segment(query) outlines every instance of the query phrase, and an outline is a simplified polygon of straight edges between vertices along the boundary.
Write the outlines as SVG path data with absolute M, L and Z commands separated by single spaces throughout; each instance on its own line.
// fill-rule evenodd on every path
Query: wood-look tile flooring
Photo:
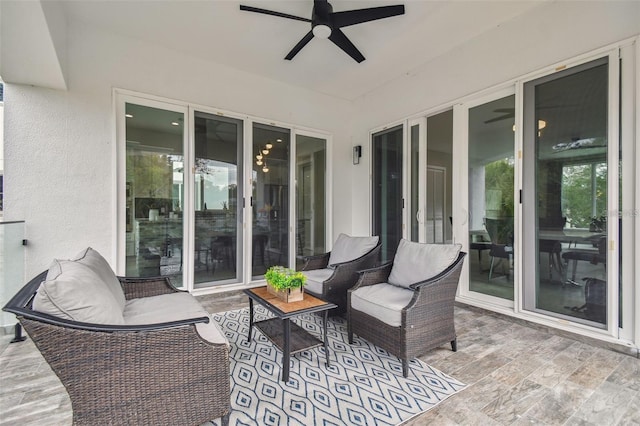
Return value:
M 458 353 L 451 352 L 448 347 L 435 350 L 422 357 L 423 361 L 468 384 L 467 388 L 425 413 L 411 420 L 407 425 L 515 425 L 534 424 L 557 425 L 591 425 L 640 424 L 640 360 L 632 356 L 609 350 L 515 320 L 473 308 L 456 307 L 456 320 L 458 335 Z M 10 336 L 0 338 L 0 425 L 71 425 L 71 406 L 66 392 L 30 340 L 19 344 L 8 344 Z M 217 312 L 248 306 L 247 298 L 240 291 L 198 297 L 208 311 Z

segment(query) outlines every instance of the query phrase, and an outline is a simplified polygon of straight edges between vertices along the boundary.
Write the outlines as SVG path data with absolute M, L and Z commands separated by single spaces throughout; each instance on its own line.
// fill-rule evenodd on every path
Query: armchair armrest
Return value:
M 88 331 L 113 332 L 131 332 L 160 330 L 200 323 L 208 323 L 210 319 L 206 316 L 162 323 L 134 325 L 110 325 L 80 322 L 62 318 L 32 310 L 33 299 L 41 283 L 46 277 L 48 271 L 44 271 L 30 281 L 3 307 L 4 311 L 9 312 L 29 320 L 38 321 L 50 325 Z M 131 278 L 119 277 L 120 282 L 126 285 L 135 286 L 140 284 L 139 288 L 130 294 L 137 294 L 136 298 L 180 291 L 171 285 L 168 279 L 164 277 L 142 278 Z
M 358 271 L 360 276 L 356 284 L 352 287 L 351 291 L 355 290 L 358 288 L 385 282 L 387 281 L 391 271 L 393 263 L 394 262 L 390 261 L 376 267 L 364 270 Z
M 172 285 L 168 277 L 118 277 L 119 280 L 123 288 L 126 300 L 172 293 L 182 291 Z
M 452 316 L 454 302 L 464 258 L 467 254 L 461 251 L 456 261 L 439 274 L 426 280 L 411 285 L 410 288 L 414 290 L 413 298 L 403 310 L 403 315 L 406 315 L 407 321 L 411 318 L 421 318 L 424 312 L 432 312 L 434 316 L 438 309 L 442 310 L 446 306 Z
M 326 253 L 310 256 L 306 256 L 302 259 L 304 259 L 304 263 L 300 270 L 302 271 L 319 269 L 323 269 L 327 267 L 330 255 L 330 251 Z
M 206 316 L 162 323 L 127 325 L 113 325 L 89 323 L 81 322 L 59 318 L 54 316 L 29 309 L 23 308 L 5 309 L 5 310 L 25 319 L 36 321 L 50 325 L 72 329 L 96 332 L 106 332 L 110 333 L 117 332 L 124 332 L 159 331 L 201 323 L 208 323 L 210 318 Z

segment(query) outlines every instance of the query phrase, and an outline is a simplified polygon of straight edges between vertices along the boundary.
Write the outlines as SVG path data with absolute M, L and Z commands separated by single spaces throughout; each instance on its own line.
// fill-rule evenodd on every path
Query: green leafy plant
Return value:
M 306 282 L 306 276 L 300 272 L 295 271 L 291 269 L 280 266 L 273 266 L 268 269 L 265 274 L 265 278 L 269 285 L 270 285 L 277 290 L 284 290 L 302 287 Z

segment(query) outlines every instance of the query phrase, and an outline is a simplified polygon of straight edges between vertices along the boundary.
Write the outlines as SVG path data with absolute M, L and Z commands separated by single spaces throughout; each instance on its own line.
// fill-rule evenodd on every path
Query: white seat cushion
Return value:
M 49 270 L 45 281 L 41 283 L 33 302 L 34 310 L 65 319 L 82 322 L 100 324 L 120 325 L 124 324 L 123 311 L 119 304 L 108 287 L 94 269 L 81 262 L 69 260 L 54 260 Z
M 71 260 L 85 264 L 96 272 L 112 294 L 120 306 L 120 310 L 124 310 L 126 299 L 120 282 L 108 263 L 100 253 L 90 247 L 82 251 Z
M 401 312 L 404 307 L 408 305 L 414 295 L 414 291 L 409 289 L 399 287 L 385 283 L 372 285 L 359 288 L 351 293 L 351 308 L 358 311 L 365 313 L 386 323 L 397 328 L 401 325 Z
M 437 275 L 451 265 L 457 258 L 461 249 L 461 244 L 426 244 L 411 242 L 403 238 L 399 244 L 393 261 L 393 265 L 388 280 L 391 284 L 404 287 L 408 287 L 412 284 L 426 280 Z
M 369 252 L 378 244 L 379 238 L 378 236 L 366 237 L 354 237 L 341 233 L 334 244 L 328 262 L 329 268 L 333 268 L 334 264 L 350 261 L 358 258 Z
M 314 270 L 302 271 L 302 272 L 307 278 L 305 286 L 305 291 L 309 291 L 316 294 L 322 294 L 322 283 L 328 279 L 334 274 L 334 270 L 330 268 L 326 268 L 322 269 L 318 269 Z
M 196 324 L 196 328 L 201 337 L 212 343 L 224 343 L 228 345 L 228 341 L 216 322 L 211 318 L 209 314 L 191 294 L 180 292 L 127 300 L 124 312 L 124 320 L 127 325 L 133 325 L 154 324 L 189 319 L 203 317 L 207 317 L 210 319 L 209 323 L 200 323 Z

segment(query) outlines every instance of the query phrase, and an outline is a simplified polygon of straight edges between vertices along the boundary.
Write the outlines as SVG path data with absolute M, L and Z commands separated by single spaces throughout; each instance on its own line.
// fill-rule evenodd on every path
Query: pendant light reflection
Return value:
M 273 143 L 267 142 L 264 148 L 258 150 L 258 154 L 256 156 L 256 165 L 258 166 L 262 166 L 262 171 L 266 174 L 269 170 L 268 165 L 267 167 L 266 159 L 264 159 L 264 156 L 268 155 L 273 147 Z

